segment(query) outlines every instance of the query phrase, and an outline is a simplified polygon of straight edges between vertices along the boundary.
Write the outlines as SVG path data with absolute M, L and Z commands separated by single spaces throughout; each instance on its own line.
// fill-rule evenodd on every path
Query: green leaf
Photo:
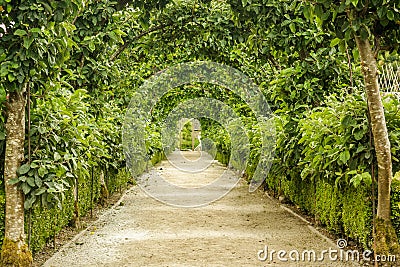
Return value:
M 90 42 L 88 46 L 89 50 L 92 52 L 95 50 L 95 46 L 94 42 Z
M 358 187 L 359 183 L 360 184 L 362 180 L 362 175 L 360 174 L 356 174 L 358 175 L 353 176 L 350 181 L 350 183 L 352 183 L 354 187 Z
M 37 195 L 41 195 L 47 191 L 47 189 L 42 187 L 43 188 L 39 188 L 34 191 L 34 194 Z
M 17 172 L 19 175 L 23 175 L 27 173 L 28 173 L 28 172 L 30 169 L 30 165 L 28 164 L 24 164 L 22 165 L 18 168 Z
M 355 121 L 354 120 L 351 115 L 347 115 L 342 119 L 341 124 L 344 127 L 354 126 Z
M 9 81 L 12 82 L 15 80 L 15 76 L 11 73 L 9 73 L 8 76 L 7 75 Z
M 33 203 L 36 201 L 36 197 L 35 195 L 31 195 L 25 200 L 24 204 L 24 208 L 27 210 L 28 210 L 32 207 Z
M 29 30 L 31 33 L 40 33 L 41 32 L 40 28 L 33 28 Z
M 294 23 L 290 23 L 289 26 L 290 29 L 292 33 L 296 33 L 296 28 Z
M 350 158 L 350 152 L 348 150 L 344 150 L 346 151 L 341 152 L 339 156 L 339 160 L 343 162 L 345 164 Z
M 30 192 L 31 188 L 27 183 L 22 183 L 21 187 L 25 195 L 26 195 Z
M 26 182 L 30 185 L 28 186 L 35 187 L 35 182 L 33 177 L 28 177 Z
M 357 131 L 354 135 L 354 137 L 357 141 L 361 140 L 364 136 L 364 132 L 361 130 L 359 131 Z
M 385 17 L 387 13 L 387 8 L 386 6 L 382 6 L 378 8 L 377 13 L 379 18 L 381 19 Z
M 390 20 L 394 20 L 394 12 L 392 10 L 388 10 L 386 16 L 387 14 L 387 18 Z
M 27 35 L 27 32 L 26 31 L 21 29 L 17 29 L 14 33 L 14 35 L 21 36 Z
M 338 38 L 333 39 L 330 43 L 330 47 L 333 47 L 337 45 L 338 44 L 340 44 L 338 43 L 342 40 Z
M 35 161 L 31 163 L 30 166 L 32 168 L 36 168 L 40 166 L 38 165 Z
M 315 8 L 315 15 L 320 18 L 322 17 L 324 13 L 321 5 L 317 5 Z
M 29 38 L 24 38 L 24 45 L 23 43 L 24 48 L 29 49 L 34 40 L 34 38 L 32 37 L 27 37 Z
M 41 179 L 40 178 L 36 176 L 35 179 L 35 183 L 38 188 L 40 188 L 41 187 L 43 183 Z
M 365 172 L 360 175 L 362 175 L 362 179 L 369 187 L 372 183 L 372 178 L 369 172 Z
M 61 155 L 57 152 L 55 152 L 54 155 L 54 160 L 57 161 L 61 159 Z
M 12 178 L 14 179 L 10 179 L 8 182 L 9 185 L 13 185 L 18 183 L 19 181 L 20 183 L 20 179 L 18 178 Z
M 43 166 L 41 166 L 38 170 L 38 172 L 39 176 L 43 178 L 45 175 L 46 174 L 48 173 L 46 168 Z

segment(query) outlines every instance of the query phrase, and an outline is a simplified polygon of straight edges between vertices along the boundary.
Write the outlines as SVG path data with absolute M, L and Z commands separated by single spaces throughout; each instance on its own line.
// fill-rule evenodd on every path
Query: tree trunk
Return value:
M 7 104 L 7 119 L 5 127 L 7 135 L 6 142 L 5 162 L 4 171 L 4 180 L 6 197 L 5 218 L 5 236 L 2 248 L 1 259 L 1 266 L 30 266 L 32 262 L 32 256 L 25 243 L 24 222 L 24 196 L 21 190 L 18 189 L 17 185 L 10 185 L 9 181 L 17 177 L 17 170 L 24 158 L 25 122 L 25 111 L 26 99 L 25 92 L 11 92 Z
M 100 179 L 100 196 L 99 201 L 102 206 L 106 205 L 107 200 L 109 197 L 109 192 L 107 186 L 105 182 L 104 175 L 104 171 L 102 170 L 100 174 L 99 181 Z
M 391 224 L 391 220 L 390 215 L 391 211 L 390 206 L 390 189 L 392 177 L 392 162 L 390 145 L 382 101 L 379 88 L 377 68 L 376 60 L 368 39 L 364 40 L 360 37 L 355 37 L 360 55 L 367 99 L 375 150 L 378 167 L 378 196 L 377 213 L 376 238 L 377 249 L 376 253 L 381 254 L 386 254 L 390 252 L 398 253 L 398 244 L 395 232 Z
M 73 189 L 74 195 L 74 208 L 73 217 L 72 221 L 73 227 L 79 229 L 80 227 L 80 215 L 79 196 L 79 182 L 77 176 L 75 179 L 75 184 Z

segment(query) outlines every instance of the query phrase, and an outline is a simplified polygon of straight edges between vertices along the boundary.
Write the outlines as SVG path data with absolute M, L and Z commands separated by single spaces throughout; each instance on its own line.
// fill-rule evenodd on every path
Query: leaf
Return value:
M 321 5 L 317 5 L 315 8 L 315 15 L 320 18 L 322 17 L 324 13 Z
M 342 40 L 338 38 L 333 39 L 330 43 L 330 47 L 333 47 L 337 45 L 338 44 L 340 44 L 338 43 Z
M 40 178 L 36 176 L 35 179 L 35 183 L 38 188 L 40 188 L 41 187 L 43 183 L 41 179 Z
M 344 150 L 346 151 L 341 152 L 339 156 L 339 160 L 343 162 L 345 164 L 350 158 L 350 152 L 348 150 Z
M 345 127 L 353 126 L 355 121 L 353 119 L 351 115 L 347 115 L 342 119 L 341 124 L 344 128 Z
M 34 40 L 34 38 L 32 37 L 27 37 L 29 38 L 24 38 L 24 45 L 23 43 L 24 48 L 29 49 Z
M 387 14 L 387 18 L 390 20 L 394 20 L 394 12 L 392 10 L 388 10 L 386 16 Z
M 32 207 L 33 203 L 36 201 L 36 197 L 35 195 L 31 195 L 25 200 L 24 204 L 24 208 L 27 210 L 28 210 Z
M 38 170 L 38 172 L 39 176 L 43 178 L 45 175 L 46 173 L 47 175 L 47 169 L 43 166 L 41 166 Z
M 61 155 L 57 152 L 55 152 L 54 155 L 54 160 L 57 161 L 61 159 Z
M 26 195 L 30 192 L 31 188 L 27 183 L 22 183 L 21 187 L 25 195 Z
M 23 175 L 27 173 L 28 173 L 28 172 L 30 169 L 30 165 L 28 164 L 24 164 L 22 165 L 18 168 L 17 172 L 19 175 Z
M 33 28 L 29 30 L 31 33 L 40 33 L 41 32 L 40 28 Z
M 30 165 L 30 167 L 34 169 L 35 168 L 39 167 L 39 166 L 34 160 Z
M 385 17 L 387 12 L 387 8 L 386 6 L 382 6 L 378 8 L 377 13 L 379 18 L 381 19 Z
M 296 28 L 294 23 L 290 23 L 289 26 L 290 29 L 292 33 L 296 33 Z
M 27 35 L 27 32 L 26 31 L 21 29 L 17 29 L 14 33 L 14 35 L 21 36 Z
M 361 140 L 364 136 L 364 132 L 360 130 L 361 131 L 357 131 L 354 135 L 354 137 L 357 141 Z
M 369 172 L 365 172 L 360 175 L 362 175 L 362 179 L 369 187 L 372 183 L 372 178 Z
M 9 185 L 13 185 L 18 183 L 19 181 L 20 183 L 20 179 L 18 178 L 12 178 L 14 179 L 10 179 L 8 182 Z
M 28 186 L 35 187 L 35 182 L 33 177 L 28 177 L 26 182 L 30 185 Z
M 350 181 L 350 183 L 352 183 L 354 187 L 358 187 L 358 186 L 361 182 L 362 181 L 362 177 L 361 174 L 356 174 L 358 175 L 353 176 Z
M 89 50 L 92 52 L 95 50 L 95 46 L 94 42 L 90 42 L 88 46 Z
M 34 191 L 35 196 L 36 195 L 40 195 L 44 194 L 47 190 L 46 188 L 42 187 L 43 188 L 39 188 Z
M 311 19 L 311 15 L 310 8 L 308 5 L 304 5 L 303 8 L 303 13 L 305 18 L 309 20 Z

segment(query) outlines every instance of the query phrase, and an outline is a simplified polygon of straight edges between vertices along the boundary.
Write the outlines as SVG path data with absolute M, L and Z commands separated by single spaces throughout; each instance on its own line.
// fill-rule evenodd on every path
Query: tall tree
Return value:
M 29 91 L 36 91 L 41 94 L 45 94 L 44 88 L 53 88 L 49 84 L 53 85 L 61 80 L 66 83 L 72 75 L 71 80 L 78 80 L 77 87 L 84 83 L 86 87 L 96 86 L 90 82 L 98 82 L 103 78 L 99 74 L 95 78 L 81 74 L 99 70 L 96 64 L 97 55 L 107 49 L 107 40 L 114 39 L 120 42 L 122 33 L 115 26 L 116 31 L 109 32 L 105 30 L 111 22 L 113 13 L 120 9 L 124 9 L 134 1 L 122 0 L 114 2 L 109 1 L 43 0 L 36 1 L 32 0 L 18 1 L 0 0 L 0 91 L 7 94 L 6 112 L 6 150 L 4 172 L 4 179 L 6 191 L 6 227 L 0 262 L 1 266 L 29 266 L 33 257 L 25 244 L 24 221 L 24 208 L 30 208 L 38 193 L 17 178 L 29 171 L 30 166 L 24 156 L 25 128 L 26 119 L 25 110 L 28 99 Z M 169 1 L 135 1 L 135 6 L 144 10 L 143 14 L 147 14 L 152 8 L 163 8 Z M 30 194 L 30 198 L 24 199 L 26 194 Z M 78 70 L 77 76 L 72 70 Z M 17 186 L 22 185 L 23 192 Z M 95 52 L 96 46 L 101 47 Z
M 392 162 L 391 149 L 378 80 L 377 57 L 382 50 L 398 51 L 400 40 L 400 2 L 388 0 L 375 0 L 371 1 L 355 0 L 340 1 L 318 0 L 317 3 L 310 4 L 304 7 L 304 15 L 310 19 L 314 19 L 321 29 L 328 30 L 336 35 L 336 39 L 332 40 L 332 44 L 342 42 L 350 46 L 356 47 L 359 53 L 361 68 L 364 78 L 365 93 L 368 104 L 368 109 L 372 131 L 378 169 L 378 197 L 375 241 L 377 245 L 375 252 L 379 254 L 400 253 L 398 241 L 396 234 L 391 224 L 390 191 L 392 176 Z
M 0 1 L 0 20 L 4 26 L 0 28 L 0 89 L 7 93 L 7 101 L 5 105 L 6 120 L 5 124 L 6 132 L 6 148 L 4 170 L 4 179 L 6 194 L 5 238 L 2 246 L 1 266 L 29 266 L 32 260 L 32 256 L 25 243 L 24 222 L 24 212 L 25 202 L 24 195 L 14 182 L 20 174 L 26 173 L 28 166 L 21 166 L 26 160 L 24 156 L 25 128 L 25 110 L 28 92 L 33 88 L 38 88 L 39 81 L 43 82 L 56 73 L 68 56 L 72 43 L 69 36 L 74 27 L 66 19 L 69 14 L 73 14 L 81 7 L 71 1 L 25 1 L 21 2 L 7 1 Z

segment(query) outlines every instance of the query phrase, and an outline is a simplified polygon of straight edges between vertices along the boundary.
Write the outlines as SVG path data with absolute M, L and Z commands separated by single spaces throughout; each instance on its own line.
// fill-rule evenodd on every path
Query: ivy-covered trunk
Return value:
M 30 266 L 32 263 L 32 256 L 25 243 L 24 222 L 24 196 L 21 190 L 19 190 L 16 184 L 10 185 L 9 181 L 17 177 L 17 170 L 23 161 L 24 155 L 25 125 L 25 110 L 26 100 L 25 91 L 20 92 L 14 92 L 10 93 L 7 105 L 6 137 L 6 147 L 4 173 L 4 179 L 6 198 L 5 223 L 5 236 L 2 248 L 1 257 L 1 266 Z
M 392 177 L 392 167 L 391 150 L 390 145 L 382 101 L 380 93 L 377 74 L 378 74 L 376 60 L 368 39 L 364 39 L 360 37 L 356 37 L 356 42 L 360 55 L 363 74 L 368 105 L 375 150 L 378 167 L 378 196 L 376 232 L 375 238 L 377 247 L 376 253 L 384 255 L 388 253 L 398 253 L 398 243 L 396 235 L 391 223 L 390 212 L 390 189 Z

